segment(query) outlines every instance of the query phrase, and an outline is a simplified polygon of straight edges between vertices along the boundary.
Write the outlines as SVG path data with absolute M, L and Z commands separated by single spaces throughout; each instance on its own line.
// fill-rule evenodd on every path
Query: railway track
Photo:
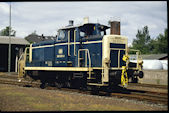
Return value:
M 113 96 L 120 98 L 136 99 L 137 100 L 142 101 L 146 101 L 151 103 L 160 104 L 168 105 L 168 95 L 167 93 L 155 92 L 150 91 L 134 90 L 127 89 L 126 91 L 121 91 L 116 93 L 116 92 L 111 93 L 110 95 Z
M 168 86 L 166 85 L 158 85 L 152 84 L 148 84 L 134 83 L 129 83 L 130 86 L 134 86 L 143 87 L 148 87 L 157 88 L 164 89 L 168 89 Z
M 15 80 L 13 80 L 5 78 L 0 78 L 0 84 L 4 84 L 15 85 L 26 87 L 35 87 L 40 88 L 39 85 L 40 87 L 40 83 L 36 82 L 32 82 L 32 83 L 28 81 L 24 81 L 26 80 L 20 82 L 19 83 L 17 79 Z
M 121 87 L 117 87 L 117 88 L 112 89 L 108 91 L 104 90 L 104 91 L 102 90 L 94 94 L 101 96 L 115 97 L 118 98 L 132 99 L 140 101 L 145 101 L 153 104 L 157 104 L 168 105 L 168 92 L 166 93 L 162 92 L 150 91 L 139 90 L 131 89 L 125 89 Z M 16 85 L 24 87 L 27 87 L 40 88 L 40 82 L 32 82 L 25 80 L 20 81 L 22 82 L 18 82 L 17 76 L 7 75 L 9 76 L 4 75 L 0 75 L 0 84 L 5 84 Z M 76 92 L 81 94 L 85 94 L 89 95 L 93 94 L 93 91 L 89 90 L 85 91 L 82 91 L 78 89 L 64 88 L 59 89 L 60 90 L 65 91 L 72 92 Z M 48 90 L 58 90 L 56 87 L 51 87 L 49 86 L 44 89 Z M 145 87 L 149 87 L 148 86 L 152 87 L 152 85 L 132 84 L 133 85 Z M 156 88 L 160 88 L 161 86 L 160 87 L 156 87 Z M 164 88 L 163 86 L 162 88 Z

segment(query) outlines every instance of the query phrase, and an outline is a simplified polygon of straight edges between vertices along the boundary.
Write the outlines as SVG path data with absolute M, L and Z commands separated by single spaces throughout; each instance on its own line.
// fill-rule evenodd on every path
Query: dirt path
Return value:
M 47 90 L 35 88 L 22 87 L 9 85 L 1 84 L 0 85 L 0 110 L 3 111 L 150 111 L 159 110 L 161 111 L 168 110 L 167 106 L 154 105 L 143 102 L 131 100 L 106 97 L 102 97 L 91 95 L 83 95 L 76 93 L 65 92 L 56 90 Z

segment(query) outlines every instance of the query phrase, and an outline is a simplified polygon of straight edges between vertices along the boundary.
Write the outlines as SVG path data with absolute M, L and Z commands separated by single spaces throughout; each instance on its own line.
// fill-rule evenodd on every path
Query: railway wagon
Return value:
M 74 26 L 71 20 L 69 25 L 58 30 L 57 39 L 52 41 L 46 41 L 39 43 L 29 45 L 31 46 L 26 48 L 24 53 L 19 60 L 19 81 L 23 78 L 28 76 L 34 80 L 40 80 L 42 84 L 41 83 L 41 87 L 45 87 L 46 84 L 50 84 L 54 85 L 58 87 L 71 87 L 86 88 L 87 86 L 106 87 L 112 87 L 115 85 L 122 84 L 120 85 L 125 86 L 128 84 L 128 80 L 131 78 L 143 77 L 142 68 L 142 60 L 139 56 L 139 51 L 135 50 L 137 57 L 137 62 L 135 63 L 130 62 L 128 52 L 129 52 L 128 45 L 128 38 L 124 36 L 115 34 L 111 34 L 107 35 L 106 32 L 107 29 L 112 29 L 111 27 L 97 23 L 91 23 L 87 22 L 80 25 Z

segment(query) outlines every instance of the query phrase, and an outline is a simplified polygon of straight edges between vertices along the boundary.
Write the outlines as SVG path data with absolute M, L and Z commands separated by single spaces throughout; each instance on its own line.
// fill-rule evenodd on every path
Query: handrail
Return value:
M 137 52 L 136 53 L 137 65 L 136 69 L 137 68 L 138 70 L 139 66 L 139 60 L 142 60 L 142 57 L 138 55 L 142 55 L 141 54 L 140 50 L 133 49 L 129 49 L 129 51 Z M 129 54 L 129 56 L 130 56 L 130 55 Z
M 70 31 L 68 31 L 68 56 L 70 56 Z
M 20 63 L 19 62 L 21 62 L 23 60 L 23 63 L 24 63 L 23 66 L 25 66 L 26 63 L 26 58 L 27 58 L 27 56 L 30 54 L 27 54 L 27 50 L 29 49 L 29 47 L 26 47 L 24 53 L 23 52 L 18 61 L 18 79 L 19 79 L 19 83 L 21 81 L 21 76 L 22 76 L 20 72 Z M 23 59 L 22 59 L 23 58 Z M 24 71 L 24 70 L 23 70 Z
M 29 54 L 27 54 L 27 49 L 28 51 L 29 47 L 26 47 L 25 50 L 24 56 L 24 60 L 26 63 L 26 59 Z
M 30 44 L 29 53 L 29 61 L 31 64 L 32 60 L 32 44 Z
M 90 54 L 88 49 L 79 49 L 78 52 L 78 67 L 80 67 L 80 62 L 79 64 L 80 58 L 80 51 L 85 51 L 85 67 L 87 67 L 87 57 L 88 55 L 89 63 L 89 68 L 88 66 L 89 70 L 89 79 L 91 79 L 91 61 Z
M 78 30 L 74 30 L 74 56 L 78 56 L 76 54 L 76 31 Z

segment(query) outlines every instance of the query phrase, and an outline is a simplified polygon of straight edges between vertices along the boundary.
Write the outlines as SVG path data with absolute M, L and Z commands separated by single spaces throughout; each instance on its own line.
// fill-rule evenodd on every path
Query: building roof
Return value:
M 30 43 L 26 40 L 24 38 L 20 38 L 11 36 L 11 44 L 24 45 L 29 45 Z M 0 36 L 0 44 L 9 44 L 9 36 Z
M 25 39 L 29 41 L 30 42 L 34 43 L 38 43 L 43 41 L 47 41 L 56 40 L 56 37 L 52 36 L 42 36 L 34 34 L 30 34 L 32 35 L 28 35 Z
M 159 59 L 163 57 L 168 56 L 167 54 L 151 54 L 149 55 L 141 55 L 143 59 Z
M 155 60 L 153 59 L 159 60 L 163 58 L 168 57 L 168 54 L 150 54 L 146 55 L 141 55 L 142 59 L 144 60 L 148 59 L 146 60 Z M 131 58 L 135 58 L 135 55 L 131 55 L 130 54 Z

